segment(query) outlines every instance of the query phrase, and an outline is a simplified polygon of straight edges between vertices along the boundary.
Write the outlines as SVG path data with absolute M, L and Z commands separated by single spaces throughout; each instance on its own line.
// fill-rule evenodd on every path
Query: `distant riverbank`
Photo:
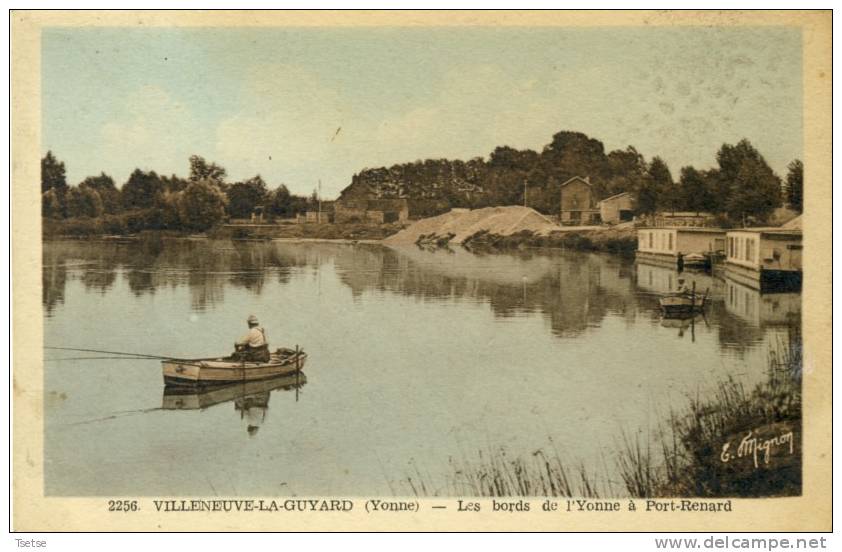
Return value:
M 433 232 L 416 236 L 410 241 L 394 239 L 407 225 L 398 223 L 384 224 L 347 223 L 343 224 L 232 224 L 220 225 L 202 233 L 189 230 L 135 230 L 125 227 L 115 229 L 102 224 L 98 219 L 73 219 L 59 220 L 43 219 L 43 238 L 50 239 L 133 240 L 160 237 L 203 239 L 274 240 L 297 242 L 324 241 L 355 243 L 378 243 L 384 240 L 387 245 L 416 245 L 423 248 L 450 247 L 457 245 L 450 234 L 438 235 Z M 468 249 L 489 251 L 525 248 L 545 248 L 632 254 L 636 248 L 636 230 L 630 226 L 620 227 L 557 227 L 542 233 L 529 228 L 508 234 L 501 234 L 499 229 L 479 230 L 465 237 L 461 244 Z M 423 219 L 420 223 L 431 219 Z
M 315 240 L 378 241 L 399 231 L 403 225 L 395 224 L 362 224 L 358 223 L 336 224 L 220 224 L 202 233 L 189 229 L 169 228 L 153 229 L 129 225 L 109 225 L 108 221 L 96 218 L 57 219 L 43 219 L 42 234 L 45 239 L 136 239 L 143 235 L 156 235 L 164 237 L 187 237 L 217 239 L 246 239 L 266 240 L 270 239 Z

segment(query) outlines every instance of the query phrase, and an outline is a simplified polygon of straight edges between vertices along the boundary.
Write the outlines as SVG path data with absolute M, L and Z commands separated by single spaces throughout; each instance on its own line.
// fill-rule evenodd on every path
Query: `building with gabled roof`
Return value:
M 576 176 L 561 184 L 560 213 L 560 222 L 564 225 L 589 225 L 600 224 L 600 213 L 589 177 Z

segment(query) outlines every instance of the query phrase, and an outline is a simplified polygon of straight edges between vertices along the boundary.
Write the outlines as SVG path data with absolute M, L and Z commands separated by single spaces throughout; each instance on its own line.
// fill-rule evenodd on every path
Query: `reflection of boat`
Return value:
M 229 358 L 187 359 L 170 359 L 162 361 L 162 368 L 165 385 L 194 385 L 203 386 L 254 381 L 292 374 L 299 372 L 303 369 L 308 355 L 302 351 L 283 348 L 271 353 L 269 362 L 254 362 L 233 360 Z
M 703 311 L 707 298 L 707 294 L 702 296 L 693 292 L 671 294 L 660 298 L 660 304 L 664 317 L 671 318 L 675 318 L 690 317 Z
M 234 400 L 238 403 L 249 404 L 266 396 L 264 402 L 268 402 L 268 393 L 275 390 L 286 390 L 297 389 L 303 386 L 307 381 L 304 374 L 294 374 L 290 375 L 255 381 L 217 386 L 208 388 L 201 388 L 181 386 L 165 386 L 162 401 L 162 410 L 187 410 L 202 409 L 222 403 Z
M 300 388 L 306 383 L 306 377 L 302 374 L 294 374 L 274 378 L 243 383 L 237 383 L 203 389 L 192 388 L 183 386 L 166 386 L 163 393 L 162 404 L 162 410 L 189 410 L 202 409 L 222 403 L 234 400 L 247 406 L 258 400 L 268 404 L 268 393 L 275 390 L 288 390 Z
M 696 314 L 691 316 L 670 318 L 663 318 L 661 322 L 661 327 L 684 330 L 697 323 L 701 323 L 703 320 L 702 314 Z
M 244 423 L 249 436 L 254 436 L 265 420 L 271 393 L 276 390 L 296 390 L 295 396 L 298 401 L 298 389 L 306 383 L 306 377 L 300 373 L 275 378 L 203 388 L 180 386 L 165 386 L 162 403 L 162 410 L 191 410 L 204 409 L 221 403 L 233 401 L 235 409 Z

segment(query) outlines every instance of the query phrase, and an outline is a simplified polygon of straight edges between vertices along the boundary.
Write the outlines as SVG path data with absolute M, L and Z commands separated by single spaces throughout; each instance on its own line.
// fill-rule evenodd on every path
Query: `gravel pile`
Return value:
M 444 214 L 434 217 L 419 220 L 383 241 L 390 245 L 413 245 L 421 239 L 430 241 L 441 238 L 448 239 L 451 244 L 461 244 L 471 236 L 482 231 L 501 236 L 507 236 L 526 230 L 538 235 L 543 235 L 562 230 L 560 226 L 545 216 L 530 208 L 519 206 L 507 206 L 503 207 L 491 207 L 473 210 L 463 209 L 454 209 Z

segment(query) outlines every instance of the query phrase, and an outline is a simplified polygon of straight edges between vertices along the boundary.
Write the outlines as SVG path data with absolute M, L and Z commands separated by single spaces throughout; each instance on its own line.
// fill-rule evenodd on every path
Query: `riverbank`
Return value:
M 357 223 L 337 224 L 228 224 L 218 225 L 204 232 L 187 229 L 148 229 L 138 225 L 113 225 L 104 219 L 80 219 L 43 219 L 42 234 L 45 239 L 140 239 L 144 236 L 153 236 L 178 238 L 264 240 L 301 240 L 358 241 L 379 241 L 398 232 L 404 226 L 397 223 L 389 224 L 361 224 Z
M 561 226 L 531 209 L 520 207 L 497 207 L 470 211 L 455 211 L 410 223 L 368 224 L 353 223 L 291 224 L 229 224 L 219 225 L 200 233 L 187 229 L 162 229 L 150 230 L 132 225 L 113 225 L 104 219 L 43 219 L 43 236 L 47 239 L 74 239 L 123 240 L 141 239 L 145 236 L 202 239 L 321 241 L 381 243 L 392 246 L 418 246 L 424 248 L 450 247 L 459 244 L 470 250 L 481 251 L 508 250 L 522 248 L 549 248 L 629 254 L 634 252 L 637 244 L 636 231 L 633 225 L 570 227 Z

